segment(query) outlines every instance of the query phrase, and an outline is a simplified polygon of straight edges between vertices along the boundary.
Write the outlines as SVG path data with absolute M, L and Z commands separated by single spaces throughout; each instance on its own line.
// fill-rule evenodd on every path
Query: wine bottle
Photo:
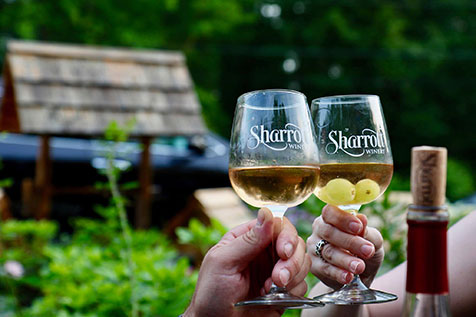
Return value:
M 413 204 L 409 206 L 407 216 L 408 229 L 407 250 L 407 262 L 406 293 L 403 311 L 403 317 L 435 317 L 450 316 L 447 258 L 447 238 L 448 212 L 445 204 L 447 148 L 422 146 L 412 148 L 411 188 L 413 199 Z

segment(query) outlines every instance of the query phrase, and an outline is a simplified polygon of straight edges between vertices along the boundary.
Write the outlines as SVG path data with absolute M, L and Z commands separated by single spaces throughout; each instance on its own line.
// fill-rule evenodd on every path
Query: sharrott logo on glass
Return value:
M 325 148 L 327 154 L 332 155 L 338 153 L 338 151 L 342 151 L 344 153 L 353 157 L 359 157 L 365 154 L 373 155 L 374 154 L 385 154 L 387 150 L 387 141 L 384 133 L 381 129 L 377 132 L 367 128 L 362 130 L 361 135 L 344 135 L 343 131 L 339 130 L 333 130 L 329 132 L 328 137 L 330 141 Z
M 277 151 L 282 151 L 288 149 L 303 149 L 301 144 L 303 141 L 301 130 L 298 126 L 291 123 L 287 123 L 284 127 L 284 129 L 276 129 L 268 130 L 266 126 L 262 125 L 255 125 L 250 128 L 250 133 L 251 135 L 248 140 L 247 145 L 248 149 L 254 149 L 258 148 L 261 144 L 272 150 Z

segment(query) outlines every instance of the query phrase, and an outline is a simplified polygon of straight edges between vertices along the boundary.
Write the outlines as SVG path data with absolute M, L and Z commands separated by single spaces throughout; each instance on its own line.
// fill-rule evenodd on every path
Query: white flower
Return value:
M 4 263 L 4 268 L 5 272 L 15 278 L 21 278 L 24 274 L 24 268 L 20 262 L 11 260 L 9 260 Z

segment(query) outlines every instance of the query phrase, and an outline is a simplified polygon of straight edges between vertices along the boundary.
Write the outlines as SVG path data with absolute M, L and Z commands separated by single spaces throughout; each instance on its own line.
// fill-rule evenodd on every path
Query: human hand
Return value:
M 210 249 L 203 260 L 195 292 L 191 304 L 183 316 L 230 316 L 234 317 L 245 316 L 280 316 L 283 311 L 263 310 L 257 311 L 238 309 L 233 305 L 240 301 L 262 295 L 269 291 L 272 282 L 281 287 L 286 286 L 289 292 L 295 295 L 303 296 L 307 290 L 307 285 L 304 280 L 310 268 L 311 260 L 306 253 L 304 241 L 298 236 L 294 226 L 284 217 L 282 224 L 280 218 L 274 218 L 269 209 L 261 209 L 258 214 L 258 219 L 236 227 L 223 236 L 219 243 Z M 273 236 L 273 225 L 276 238 L 276 245 L 277 255 L 279 259 L 277 263 L 273 263 L 269 253 Z
M 367 227 L 367 218 L 361 214 L 354 215 L 331 205 L 326 205 L 322 211 L 322 215 L 315 220 L 313 224 L 313 233 L 307 240 L 307 248 L 312 261 L 311 272 L 321 280 L 326 285 L 336 290 L 342 287 L 342 285 L 350 282 L 356 274 L 360 275 L 361 280 L 368 286 L 371 284 L 384 258 L 383 239 L 379 231 L 372 227 Z M 316 244 L 322 239 L 330 242 L 321 249 L 323 259 L 316 255 Z

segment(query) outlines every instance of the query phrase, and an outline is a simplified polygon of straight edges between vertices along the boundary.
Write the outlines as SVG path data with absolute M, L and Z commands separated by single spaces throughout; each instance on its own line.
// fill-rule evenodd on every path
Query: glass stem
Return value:
M 349 288 L 361 290 L 367 290 L 368 288 L 361 280 L 359 275 L 356 274 L 350 283 L 346 284 L 343 288 Z

